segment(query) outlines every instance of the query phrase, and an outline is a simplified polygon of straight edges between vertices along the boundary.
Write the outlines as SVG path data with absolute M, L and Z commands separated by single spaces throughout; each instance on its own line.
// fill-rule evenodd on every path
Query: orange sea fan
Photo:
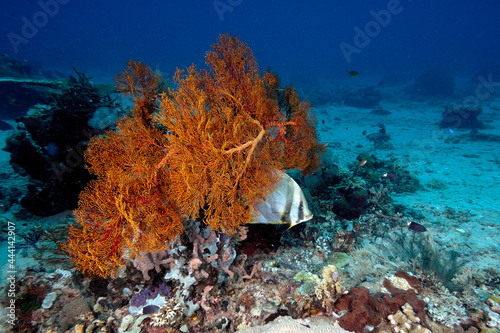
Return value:
M 186 73 L 178 71 L 175 76 L 176 90 L 162 96 L 160 108 L 154 119 L 171 132 L 168 145 L 172 154 L 167 162 L 167 166 L 171 175 L 173 198 L 183 213 L 196 218 L 202 213 L 206 223 L 211 227 L 231 234 L 237 226 L 251 221 L 253 217 L 253 206 L 263 201 L 276 185 L 278 180 L 273 171 L 282 170 L 284 165 L 282 144 L 273 141 L 265 127 L 265 123 L 278 121 L 284 118 L 276 100 L 269 99 L 264 81 L 258 73 L 255 60 L 249 47 L 233 37 L 224 34 L 205 57 L 209 70 L 198 73 L 193 66 Z
M 119 90 L 127 92 L 134 98 L 135 104 L 132 117 L 126 117 L 117 123 L 117 129 L 91 139 L 85 156 L 89 171 L 97 176 L 81 195 L 78 208 L 74 211 L 77 225 L 72 227 L 67 242 L 62 245 L 79 269 L 86 273 L 107 276 L 115 273 L 118 267 L 125 264 L 128 257 L 141 251 L 154 252 L 164 248 L 166 243 L 182 232 L 182 220 L 187 217 L 200 220 L 212 228 L 228 233 L 255 218 L 255 206 L 263 201 L 277 187 L 282 170 L 296 168 L 306 173 L 319 167 L 319 154 L 323 148 L 318 143 L 309 104 L 300 101 L 293 87 L 279 88 L 280 82 L 275 74 L 266 71 L 261 77 L 250 47 L 233 36 L 222 34 L 206 56 L 207 70 L 197 71 L 193 65 L 185 71 L 178 70 L 174 77 L 175 89 L 169 89 L 157 100 L 161 79 L 143 63 L 130 61 L 125 72 L 117 76 L 116 81 Z
M 63 245 L 63 249 L 67 251 L 78 268 L 85 273 L 107 276 L 115 273 L 118 268 L 126 263 L 125 257 L 132 256 L 140 251 L 153 252 L 164 248 L 166 243 L 182 232 L 182 219 L 178 210 L 168 198 L 169 193 L 166 170 L 158 167 L 165 155 L 148 131 L 144 128 L 142 119 L 126 117 L 118 122 L 117 129 L 91 139 L 86 154 L 86 161 L 89 165 L 89 170 L 100 178 L 90 183 L 80 196 L 79 205 L 74 213 L 77 226 L 72 226 L 68 240 Z

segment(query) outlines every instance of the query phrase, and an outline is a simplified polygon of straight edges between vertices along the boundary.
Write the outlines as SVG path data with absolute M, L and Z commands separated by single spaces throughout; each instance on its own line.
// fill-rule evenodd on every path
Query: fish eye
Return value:
M 301 201 L 298 208 L 300 212 L 301 211 L 302 211 L 304 207 L 303 204 L 303 202 Z

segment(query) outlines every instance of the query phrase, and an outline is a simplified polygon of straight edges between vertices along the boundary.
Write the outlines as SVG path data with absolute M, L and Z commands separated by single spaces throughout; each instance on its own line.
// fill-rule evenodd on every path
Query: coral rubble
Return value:
M 313 317 L 309 319 L 293 319 L 290 317 L 280 317 L 274 321 L 263 326 L 249 328 L 241 331 L 243 333 L 263 333 L 267 332 L 272 333 L 299 333 L 303 332 L 305 333 L 309 332 L 326 333 L 347 333 L 351 332 L 333 324 L 331 319 L 324 317 Z

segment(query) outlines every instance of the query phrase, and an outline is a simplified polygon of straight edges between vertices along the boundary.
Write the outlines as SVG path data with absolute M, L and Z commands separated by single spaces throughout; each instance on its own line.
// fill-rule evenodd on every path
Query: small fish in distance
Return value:
M 348 76 L 354 77 L 358 77 L 359 75 L 360 74 L 356 71 L 348 71 L 346 72 L 350 75 Z
M 414 222 L 409 222 L 408 224 L 408 228 L 411 230 L 418 232 L 425 232 L 426 230 L 426 228 L 422 225 L 418 223 Z

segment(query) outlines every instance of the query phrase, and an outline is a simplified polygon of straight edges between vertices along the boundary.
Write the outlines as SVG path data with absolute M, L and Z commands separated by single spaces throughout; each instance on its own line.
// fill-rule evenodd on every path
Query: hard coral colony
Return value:
M 261 203 L 275 189 L 284 170 L 296 168 L 306 174 L 319 167 L 319 155 L 325 147 L 318 143 L 309 103 L 301 102 L 293 87 L 279 88 L 280 82 L 277 75 L 266 71 L 261 76 L 251 49 L 237 38 L 229 35 L 221 35 L 206 56 L 207 70 L 197 70 L 194 65 L 175 74 L 175 89 L 169 89 L 157 100 L 161 78 L 143 63 L 130 61 L 126 71 L 116 77 L 117 88 L 131 95 L 136 103 L 132 115 L 119 121 L 116 129 L 91 139 L 85 156 L 91 173 L 97 176 L 80 195 L 79 205 L 74 213 L 78 226 L 72 226 L 69 237 L 62 246 L 83 273 L 105 277 L 114 275 L 119 267 L 125 265 L 131 253 L 154 252 L 164 249 L 167 243 L 183 232 L 183 220 L 187 218 L 200 220 L 213 229 L 230 234 L 234 233 L 237 227 L 250 222 L 256 218 L 255 206 Z

